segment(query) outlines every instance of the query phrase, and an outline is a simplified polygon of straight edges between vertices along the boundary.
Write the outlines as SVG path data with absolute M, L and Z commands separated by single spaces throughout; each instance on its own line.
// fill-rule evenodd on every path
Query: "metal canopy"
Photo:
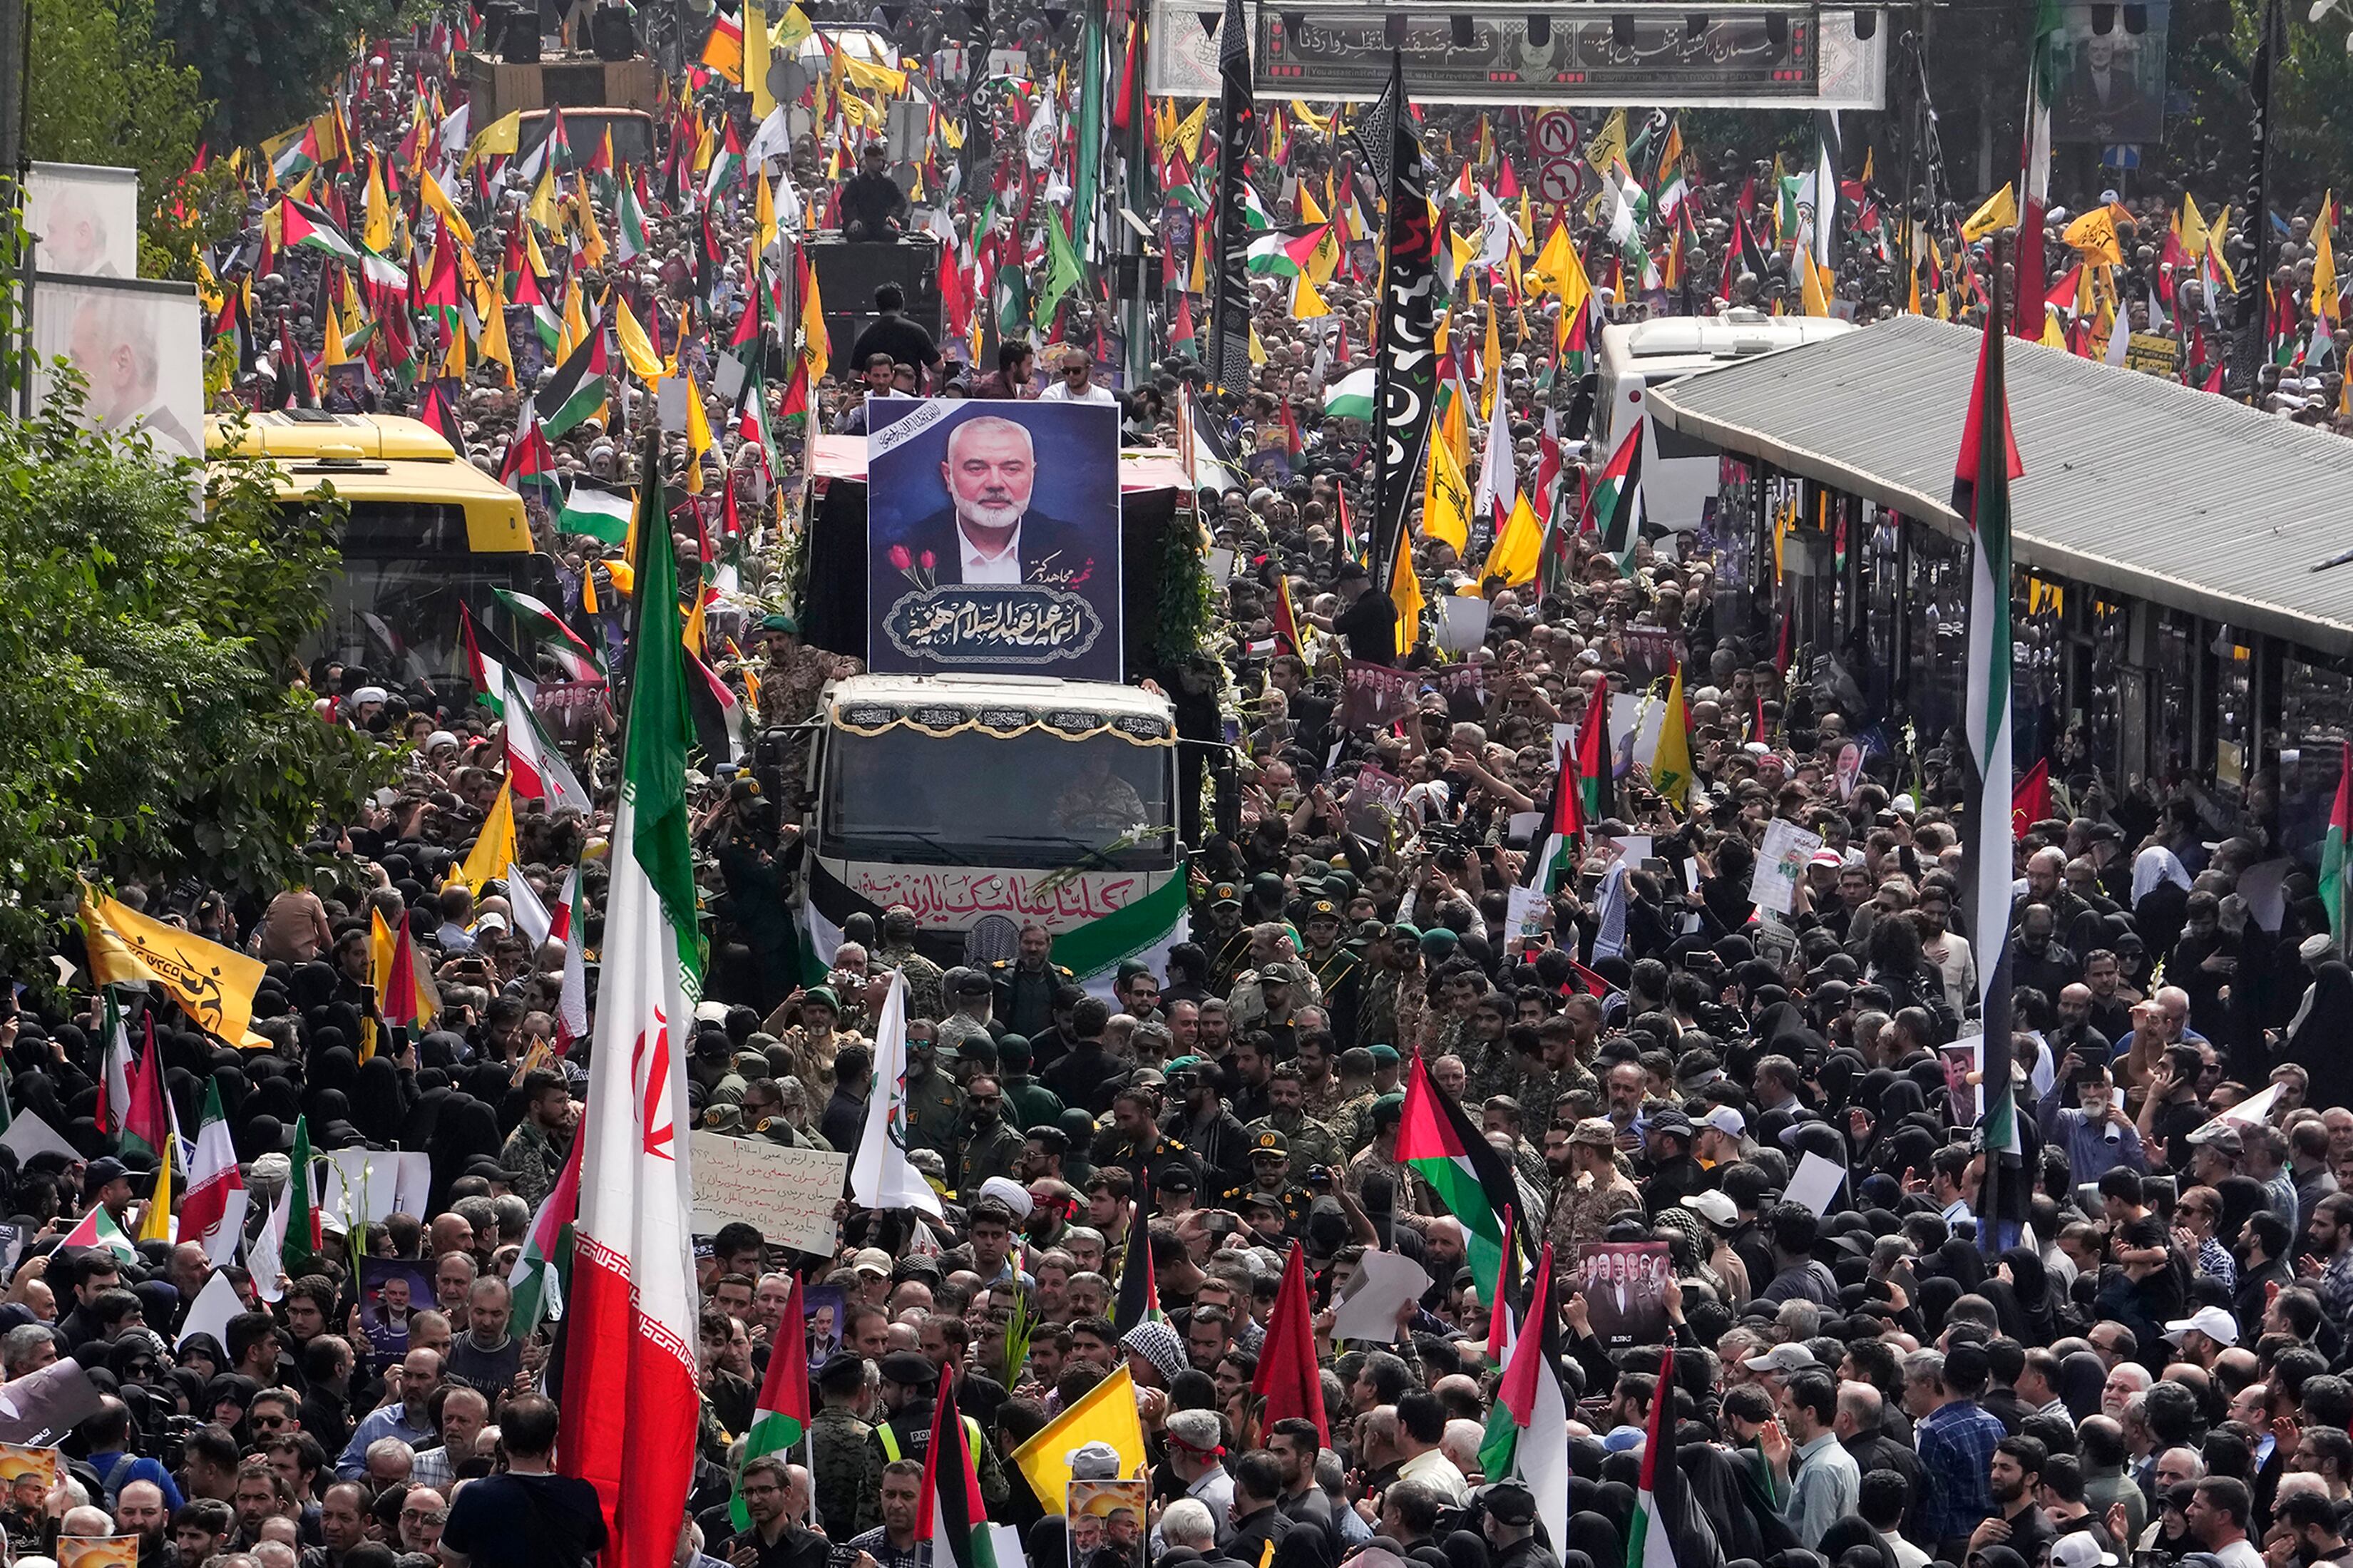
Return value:
M 2353 563 L 2317 573 L 2313 567 L 2353 548 L 2353 441 L 2257 412 L 2216 395 L 2011 338 L 2005 346 L 2012 422 L 2025 472 L 2013 487 L 2014 549 L 2018 563 L 2337 655 L 2353 655 Z M 1905 315 L 1860 331 L 1685 377 L 1648 392 L 1653 415 L 1669 427 L 1881 504 L 1961 537 L 1967 529 L 1950 505 L 1953 472 L 1981 338 L 1978 330 Z

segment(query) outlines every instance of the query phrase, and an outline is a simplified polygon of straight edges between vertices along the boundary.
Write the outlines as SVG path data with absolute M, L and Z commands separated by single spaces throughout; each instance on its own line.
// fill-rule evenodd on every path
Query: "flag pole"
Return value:
M 1998 1131 L 2006 1145 L 2015 1117 L 2011 1082 L 2011 966 L 2007 933 L 2007 897 L 2001 931 L 1971 932 L 1981 954 L 1990 952 L 1995 959 L 1982 984 L 1980 1016 L 1980 1139 L 1983 1173 L 1977 1202 L 1978 1247 L 1989 1256 L 2003 1250 L 1998 1208 L 2012 1200 L 2006 1190 L 2015 1173 L 2004 1164 L 2005 1149 L 1993 1145 Z M 1963 860 L 1971 911 L 1982 915 L 1992 881 L 2008 888 L 2010 860 L 2007 853 L 1994 865 L 1989 847 L 1990 814 L 1999 812 L 2003 845 L 2011 839 L 2010 778 L 1978 776 L 1978 795 Z M 2004 264 L 2009 258 L 2008 237 L 1997 234 L 1989 279 L 1989 325 L 1985 339 L 1986 362 L 1981 372 L 1994 385 L 1999 424 L 1979 429 L 1979 452 L 1991 448 L 1991 463 L 2006 491 L 2008 426 L 2005 357 Z M 1971 518 L 1972 549 L 1982 556 L 1988 547 L 1977 520 L 1985 500 L 1982 485 L 1977 490 Z M 2006 550 L 1993 588 L 2006 604 L 2010 587 Z M 2005 633 L 1991 657 L 2007 664 L 2012 650 Z M 2000 682 L 2004 712 L 1999 725 L 2008 729 L 2009 681 Z M 2008 759 L 2006 737 L 2000 754 Z M 1973 616 L 1985 608 L 1972 605 Z

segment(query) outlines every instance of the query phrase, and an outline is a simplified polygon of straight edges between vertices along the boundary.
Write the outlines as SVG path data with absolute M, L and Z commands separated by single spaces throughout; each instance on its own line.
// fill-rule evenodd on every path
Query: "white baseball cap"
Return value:
M 1703 1124 L 1736 1138 L 1746 1137 L 1747 1130 L 1746 1117 L 1736 1109 L 1727 1105 L 1719 1105 L 1702 1119 Z
M 2229 1311 L 2215 1306 L 2202 1306 L 2187 1319 L 2169 1321 L 2165 1326 L 2164 1339 L 2178 1342 L 2187 1331 L 2194 1330 L 2226 1347 L 2235 1346 L 2240 1331 L 2235 1319 Z
M 1720 1191 L 1707 1190 L 1685 1196 L 1679 1200 L 1680 1205 L 1696 1213 L 1712 1225 L 1719 1228 L 1728 1228 L 1737 1221 L 1737 1209 L 1732 1200 Z
M 2069 1531 L 2052 1542 L 2049 1550 L 2050 1568 L 2113 1568 L 2119 1561 L 2116 1554 L 2103 1550 L 2096 1539 L 2086 1531 Z

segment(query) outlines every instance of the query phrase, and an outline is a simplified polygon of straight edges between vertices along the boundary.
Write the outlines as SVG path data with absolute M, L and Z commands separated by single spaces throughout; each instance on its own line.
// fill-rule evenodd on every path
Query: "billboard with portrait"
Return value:
M 2053 142 L 2111 144 L 2151 143 L 2162 141 L 2169 6 L 2159 0 L 2149 5 L 2126 6 L 2072 4 L 2061 6 L 2063 29 L 2059 47 L 2057 94 L 2052 106 L 2052 123 Z M 2135 20 L 2145 23 L 2139 31 L 2132 30 Z
M 1664 1291 L 1677 1288 L 1667 1242 L 1651 1241 L 1632 1243 L 1588 1243 L 1578 1246 L 1577 1288 L 1586 1303 L 1591 1332 L 1606 1346 L 1659 1345 L 1668 1337 Z
M 136 170 L 37 161 L 32 164 L 26 183 L 26 228 L 36 240 L 36 263 L 39 270 L 77 275 L 133 278 L 137 277 L 138 184 Z
M 1145 1479 L 1073 1480 L 1068 1485 L 1065 1517 L 1068 1526 L 1069 1568 L 1145 1568 L 1151 1484 Z
M 54 380 L 49 362 L 61 359 L 76 367 L 88 384 L 82 423 L 90 429 L 128 436 L 135 430 L 151 436 L 161 458 L 202 457 L 202 352 L 198 302 L 193 284 L 123 279 L 81 278 L 43 271 L 36 276 L 32 306 L 32 347 L 43 363 L 36 369 L 35 397 L 47 398 Z
M 1006 673 L 1108 681 L 1121 680 L 1123 648 L 1117 407 L 1071 403 L 902 399 L 871 402 L 868 468 L 870 668 L 878 673 Z

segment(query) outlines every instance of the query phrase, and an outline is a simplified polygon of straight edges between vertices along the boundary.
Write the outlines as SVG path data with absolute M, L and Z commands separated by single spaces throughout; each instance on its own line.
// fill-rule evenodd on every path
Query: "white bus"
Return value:
M 1853 323 L 1830 317 L 1769 317 L 1749 309 L 1736 309 L 1714 317 L 1671 317 L 1603 329 L 1594 416 L 1594 461 L 1607 462 L 1636 419 L 1646 426 L 1641 475 L 1643 509 L 1649 523 L 1672 532 L 1689 532 L 1701 526 L 1704 504 L 1718 493 L 1718 454 L 1714 447 L 1649 420 L 1644 390 L 1676 378 L 1852 331 Z

